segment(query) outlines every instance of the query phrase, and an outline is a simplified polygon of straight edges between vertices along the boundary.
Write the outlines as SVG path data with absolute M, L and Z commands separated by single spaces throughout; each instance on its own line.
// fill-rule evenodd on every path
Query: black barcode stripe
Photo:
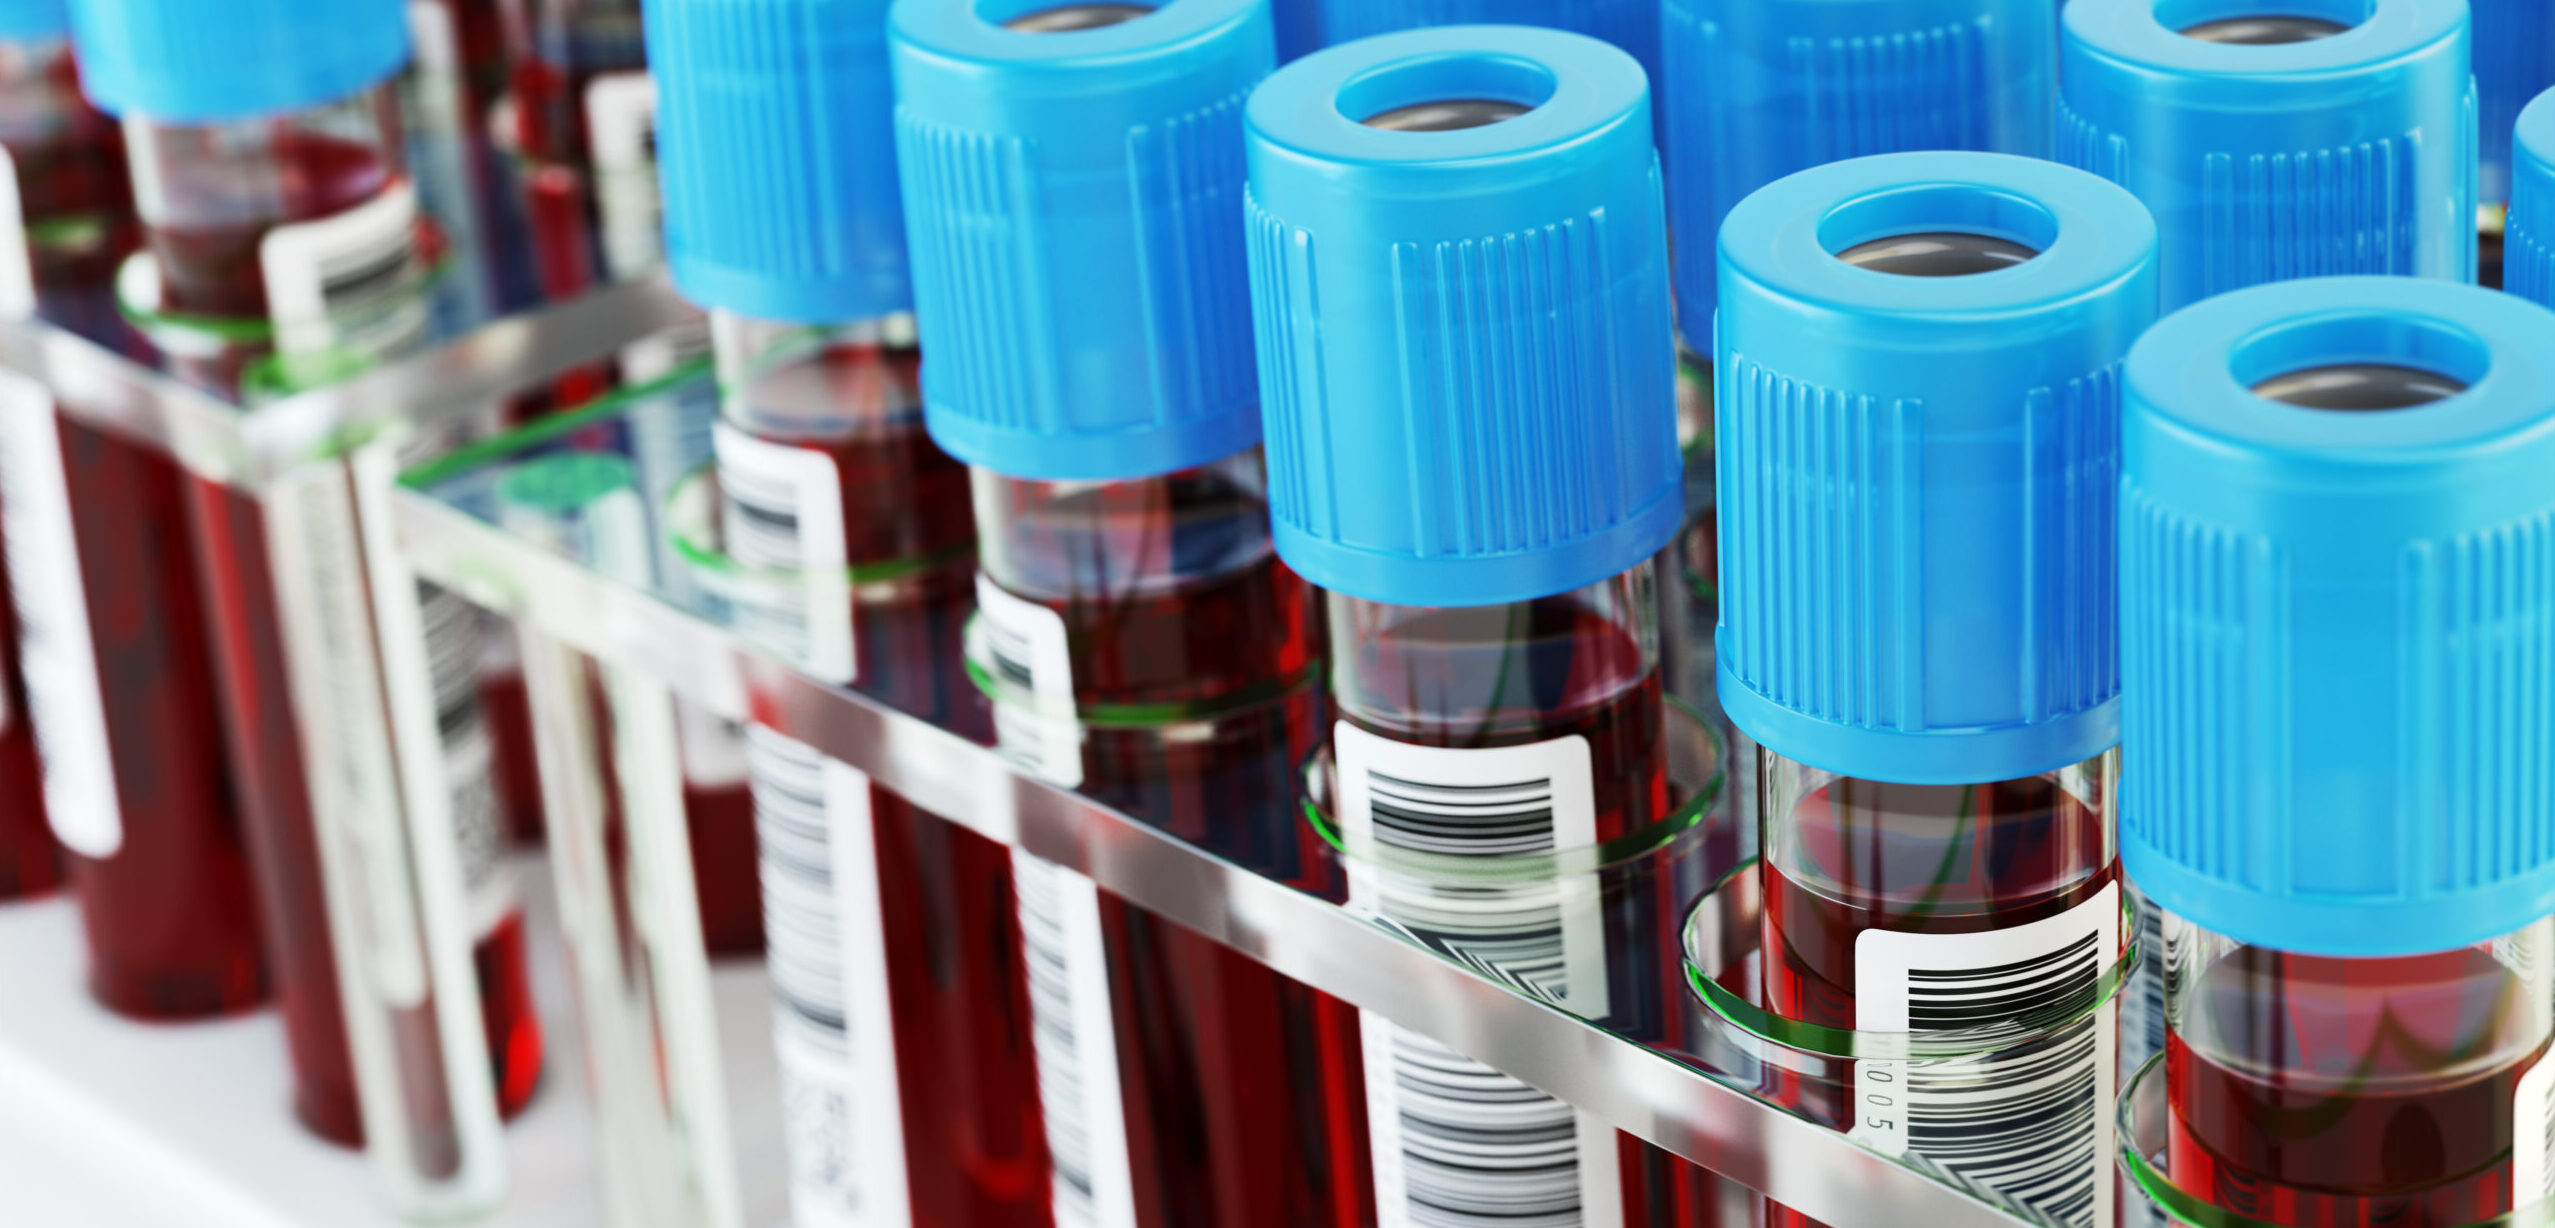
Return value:
M 347 253 L 337 260 L 322 260 L 321 265 L 321 295 L 323 303 L 334 309 L 347 303 L 398 289 L 413 262 L 413 238 L 408 227 L 403 226 L 386 246 Z
M 1015 882 L 1032 1007 L 1033 1041 L 1057 1199 L 1055 1212 L 1060 1228 L 1084 1228 L 1098 1224 L 1089 1089 L 1085 1088 L 1070 943 L 1067 936 L 1060 868 L 1016 858 Z M 1092 1043 L 1115 1043 L 1113 1038 L 1102 1037 Z
M 786 1013 L 811 1026 L 828 1049 L 845 1049 L 845 991 L 822 757 L 810 748 L 757 726 L 748 730 L 749 788 L 753 798 L 765 908 L 766 948 L 776 994 Z
M 800 510 L 804 494 L 788 472 L 762 464 L 762 457 L 783 446 L 731 435 L 718 451 L 724 545 L 728 554 L 747 567 L 794 573 L 804 571 L 809 562 Z M 741 631 L 792 656 L 803 658 L 814 650 L 812 611 L 793 589 L 753 585 L 736 604 L 736 620 Z
M 1398 1029 L 1392 1030 L 1392 1058 L 1409 1222 L 1429 1228 L 1516 1228 L 1521 1225 L 1580 1225 L 1583 1210 L 1579 1166 L 1577 1113 L 1570 1106 L 1419 1035 Z

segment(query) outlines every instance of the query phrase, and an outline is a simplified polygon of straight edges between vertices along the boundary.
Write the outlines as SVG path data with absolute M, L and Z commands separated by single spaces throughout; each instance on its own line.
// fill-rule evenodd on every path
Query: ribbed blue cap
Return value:
M 1661 106 L 1672 227 L 1690 257 L 1676 263 L 1678 317 L 1690 344 L 1707 348 L 1717 297 L 1712 244 L 1723 219 L 1747 195 L 1789 173 L 1848 158 L 1915 150 L 1971 150 L 2048 157 L 2052 149 L 2051 96 L 2056 87 L 2056 6 L 2046 0 L 1668 0 L 1663 7 Z
M 1002 24 L 1058 7 L 1049 0 L 899 0 L 893 14 L 896 114 L 919 322 L 932 358 L 922 373 L 928 429 L 944 451 L 970 464 L 1034 480 L 1129 479 L 1194 466 L 1250 448 L 1260 439 L 1243 250 L 1241 116 L 1245 96 L 1274 66 L 1269 6 L 1254 0 L 1173 0 L 1122 24 L 1038 33 Z
M 2536 98 L 2522 113 L 2516 126 L 2512 171 L 2512 191 L 2504 238 L 2504 286 L 2509 292 L 2555 308 L 2555 89 Z
M 2113 514 L 2119 364 L 2155 317 L 2156 226 L 2133 196 L 2099 178 L 2048 162 L 1997 153 L 1888 154 L 1803 171 L 1757 192 L 1734 209 L 1721 233 L 1716 414 L 1722 601 L 1716 653 L 1720 702 L 1738 727 L 1782 756 L 1849 776 L 1909 783 L 1972 783 L 2018 778 L 2089 759 L 2118 742 Z M 1842 256 L 1878 240 L 1941 233 L 1987 236 L 2039 253 L 2015 265 L 1959 276 L 1916 276 L 1856 266 Z
M 2555 85 L 2555 7 L 2546 0 L 2472 0 L 2474 72 L 2479 96 L 2482 136 L 2480 194 L 2484 202 L 2507 203 L 2512 193 L 2513 128 L 2518 115 L 2538 92 Z
M 1586 36 L 1514 26 L 1460 26 L 1390 34 L 1320 51 L 1280 70 L 1249 102 L 1251 262 L 1276 547 L 1289 565 L 1314 583 L 1367 599 L 1408 605 L 1467 606 L 1523 600 L 1567 591 L 1622 573 L 1663 548 L 1683 519 L 1663 215 L 1646 84 L 1628 54 Z M 1489 100 L 1532 109 L 1498 123 L 1447 131 L 1386 130 L 1360 121 L 1400 109 L 1451 100 Z
M 69 20 L 65 0 L 0 0 L 0 40 L 20 42 L 61 38 L 69 33 Z
M 294 112 L 337 101 L 385 80 L 406 62 L 411 47 L 404 5 L 381 0 L 80 0 L 72 8 L 73 37 L 86 91 L 98 108 L 114 115 L 139 115 L 167 123 L 201 124 Z
M 2388 278 L 2339 278 L 2245 290 L 2169 316 L 2138 344 L 2126 369 L 2121 571 L 2126 738 L 2122 828 L 2124 867 L 2149 897 L 2179 915 L 2245 943 L 2326 955 L 2400 955 L 2489 940 L 2555 911 L 2555 548 L 2555 313 L 2476 287 Z M 2262 381 L 2334 364 L 2406 365 L 2470 384 L 2464 394 L 2416 408 L 2364 413 L 2298 408 L 2250 392 Z
M 2307 42 L 2254 46 L 2206 41 L 2179 32 L 2204 22 L 2260 13 L 2260 0 L 2074 0 L 2065 8 L 2059 158 L 2130 187 L 2154 212 L 2162 233 L 2164 307 L 2168 310 L 2243 286 L 2305 277 L 2383 273 L 2472 281 L 2476 270 L 2476 111 L 2465 0 L 2288 0 L 2279 11 L 2353 26 L 2345 32 Z
M 651 70 L 658 87 L 658 142 L 669 270 L 678 288 L 696 304 L 765 319 L 831 323 L 909 310 L 911 295 L 891 121 L 892 91 L 886 49 L 887 0 L 651 0 L 644 10 Z
M 1522 25 L 1566 30 L 1600 39 L 1632 55 L 1642 65 L 1646 78 L 1656 83 L 1660 66 L 1660 12 L 1658 0 L 1318 0 L 1324 47 L 1395 31 L 1457 25 L 1482 24 Z

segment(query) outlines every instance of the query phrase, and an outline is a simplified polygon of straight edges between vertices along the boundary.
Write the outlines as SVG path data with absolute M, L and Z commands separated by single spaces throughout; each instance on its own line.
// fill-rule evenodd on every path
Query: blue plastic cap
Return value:
M 2472 282 L 2476 272 L 2476 111 L 2465 0 L 2285 0 L 2278 11 L 2351 27 L 2341 33 L 2305 42 L 2251 45 L 2205 41 L 2180 32 L 2211 21 L 2260 14 L 2262 0 L 2072 0 L 2065 10 L 2058 157 L 2130 188 L 2155 214 L 2162 234 L 2162 300 L 2166 311 L 2255 283 L 2344 274 L 2396 274 Z
M 1442 26 L 1488 24 L 1531 26 L 1571 31 L 1605 41 L 1635 57 L 1649 80 L 1659 80 L 1660 16 L 1658 0 L 1318 0 L 1323 46 L 1336 45 L 1385 33 Z
M 86 92 L 99 109 L 118 116 L 139 115 L 164 123 L 205 124 L 295 112 L 342 100 L 387 79 L 408 61 L 410 45 L 405 6 L 388 0 L 79 0 L 72 8 L 73 37 Z
M 2174 913 L 2242 942 L 2311 954 L 2382 956 L 2442 950 L 2507 934 L 2555 911 L 2555 799 L 2545 750 L 2555 739 L 2555 459 L 2555 313 L 2478 287 L 2389 278 L 2340 278 L 2251 289 L 2171 315 L 2137 345 L 2126 368 L 2121 569 L 2126 737 L 2121 835 L 2125 868 L 2148 896 Z M 2278 403 L 2250 391 L 2264 381 L 2336 364 L 2409 366 L 2469 385 L 2462 394 L 2415 408 L 2347 413 Z
M 2512 191 L 2504 238 L 2504 285 L 2507 290 L 2545 306 L 2555 307 L 2555 89 L 2536 98 L 2522 113 L 2516 125 L 2512 171 Z
M 2113 526 L 2119 365 L 2155 316 L 2156 226 L 2133 196 L 2102 179 L 2049 162 L 1998 154 L 1955 152 L 1883 155 L 1803 171 L 1753 194 L 1733 211 L 1721 234 L 1715 413 L 1722 595 L 1717 654 L 1719 700 L 1740 729 L 1785 757 L 1849 776 L 1922 785 L 2015 779 L 2081 762 L 2119 742 Z M 1917 276 L 1857 266 L 1843 257 L 1877 241 L 1934 233 L 1985 236 L 2038 254 L 1968 276 Z
M 2555 84 L 2555 7 L 2546 0 L 2472 0 L 2474 72 L 2480 102 L 2481 132 L 2480 199 L 2489 203 L 2506 203 L 2512 199 L 2513 128 L 2521 109 L 2541 90 Z
M 1276 547 L 1287 563 L 1311 582 L 1370 600 L 1417 606 L 1481 606 L 1563 593 L 1624 572 L 1662 549 L 1683 520 L 1663 212 L 1645 79 L 1627 53 L 1585 36 L 1510 25 L 1403 31 L 1324 50 L 1285 67 L 1251 98 L 1249 115 L 1251 261 Z M 1504 120 L 1452 131 L 1394 130 L 1362 122 L 1392 112 L 1461 99 L 1531 108 Z
M 887 0 L 650 0 L 644 10 L 649 61 L 658 89 L 658 148 L 669 271 L 678 289 L 697 304 L 756 318 L 819 323 L 864 319 L 911 309 L 911 299 L 890 112 L 893 95 L 886 46 Z
M 1968 150 L 2046 157 L 2052 152 L 2051 96 L 2056 87 L 2056 6 L 2045 0 L 1669 0 L 1663 7 L 1661 107 L 1672 226 L 1682 249 L 1696 254 L 1676 263 L 1678 317 L 1691 345 L 1707 349 L 1718 294 L 1710 251 L 1722 220 L 1748 194 L 1797 170 L 1856 157 L 1916 150 Z
M 896 114 L 919 322 L 931 357 L 922 374 L 927 426 L 943 450 L 967 463 L 1017 477 L 1047 480 L 1136 478 L 1198 465 L 1254 447 L 1260 436 L 1243 245 L 1241 116 L 1245 98 L 1275 61 L 1269 7 L 1259 0 L 1170 0 L 1149 14 L 1113 25 L 1039 33 L 1003 24 L 1060 7 L 1047 0 L 900 0 L 893 12 Z
M 0 0 L 0 40 L 20 43 L 63 38 L 69 34 L 69 19 L 65 0 Z

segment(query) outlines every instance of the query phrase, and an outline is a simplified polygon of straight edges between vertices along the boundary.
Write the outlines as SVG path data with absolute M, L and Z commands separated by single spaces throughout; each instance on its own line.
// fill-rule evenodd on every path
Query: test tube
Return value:
M 1284 876 L 1302 850 L 1294 787 L 1311 739 L 1321 645 L 1313 591 L 1275 557 L 1269 538 L 1243 243 L 1242 104 L 1274 62 L 1269 8 L 1242 0 L 1172 0 L 1158 5 L 920 0 L 892 11 L 900 158 L 920 320 L 933 351 L 923 387 L 932 437 L 972 468 L 983 559 L 968 655 L 993 694 L 1001 744 L 1031 772 L 1098 797 L 1201 846 Z M 1338 1127 L 1354 1113 L 1353 1018 L 1342 1003 L 1100 890 L 1085 876 L 1020 849 L 1013 860 L 1058 1225 L 1357 1225 L 1364 1217 L 1363 1147 Z
M 2249 288 L 2170 315 L 2137 344 L 2125 369 L 2121 535 L 2125 868 L 2170 916 L 2167 1176 L 2175 1189 L 2255 1222 L 2292 1225 L 2529 1222 L 2555 1187 L 2548 899 L 2555 893 L 2555 805 L 2540 784 L 2555 626 L 2542 576 L 2555 574 L 2545 467 L 2555 456 L 2555 313 L 2476 288 L 2397 278 L 2349 277 Z
M 2504 241 L 2505 288 L 2516 295 L 2546 306 L 2555 306 L 2555 88 L 2532 101 L 2517 120 L 2511 163 L 2511 195 Z
M 1507 25 L 1407 31 L 1329 49 L 1286 66 L 1248 105 L 1251 266 L 1277 546 L 1287 564 L 1327 591 L 1338 822 L 1353 848 L 1497 861 L 1582 856 L 1660 825 L 1671 814 L 1653 560 L 1683 520 L 1670 359 L 1669 279 L 1648 85 L 1629 54 L 1586 36 Z M 1383 1015 L 1365 1012 L 1358 1024 L 1379 1225 L 1717 1223 L 1718 1194 L 1708 1174 Z M 1563 874 L 1499 905 L 1462 909 L 1352 872 L 1350 902 L 1439 952 L 1612 1029 L 1658 1039 L 1672 1026 L 1676 892 L 1663 890 L 1618 911 L 1594 906 L 1594 876 Z
M 2161 305 L 2169 311 L 2218 293 L 2264 282 L 2340 274 L 2393 274 L 2472 282 L 2476 274 L 2476 124 L 2467 5 L 2461 0 L 2328 0 L 2275 4 L 2249 0 L 2080 0 L 2065 9 L 2058 159 L 2126 186 L 2152 210 L 2161 231 Z
M 2555 85 L 2555 11 L 2531 0 L 2471 0 L 2474 67 L 2481 125 L 2479 185 L 2479 282 L 2495 289 L 2503 286 L 2505 222 L 2514 191 L 2514 126 L 2522 109 L 2541 92 Z
M 401 1198 L 483 1200 L 493 1180 L 467 1162 L 480 1063 L 445 1050 L 444 1011 L 478 1013 L 500 1112 L 522 1110 L 539 1084 L 543 1040 L 531 996 L 522 901 L 502 848 L 486 728 L 470 678 L 479 649 L 479 616 L 456 595 L 412 580 L 375 537 L 381 492 L 365 484 L 426 442 L 412 438 L 368 444 L 255 491 L 184 475 L 160 453 L 176 510 L 161 531 L 192 530 L 204 603 L 166 610 L 215 648 L 206 714 L 171 741 L 228 740 L 241 821 L 256 868 L 292 1054 L 298 1116 L 314 1133 L 349 1146 L 396 1127 L 375 1152 L 415 1164 Z M 93 97 L 122 118 L 161 308 L 272 338 L 222 347 L 218 370 L 191 372 L 234 398 L 242 365 L 272 352 L 283 381 L 411 353 L 428 339 L 427 252 L 415 187 L 403 171 L 392 77 L 411 52 L 403 8 L 282 0 L 246 7 L 217 0 L 99 0 L 74 12 Z M 446 981 L 416 882 L 416 843 L 449 841 L 459 861 L 476 989 Z M 403 762 L 409 702 L 432 706 L 434 760 L 420 770 Z M 422 695 L 408 693 L 410 663 L 422 667 Z M 355 698 L 378 685 L 381 703 Z
M 2112 825 L 2118 720 L 2111 493 L 2117 466 L 2118 363 L 2155 314 L 2156 226 L 2133 196 L 2093 175 L 2037 160 L 1967 152 L 1881 155 L 1804 171 L 1759 191 L 1733 210 L 1720 236 L 1717 381 L 1725 588 L 1717 661 L 1724 710 L 1760 746 L 1766 1008 L 1818 1026 L 1897 1036 L 2015 1026 L 2065 1002 L 2088 1008 L 2043 1043 L 1942 1068 L 1858 1060 L 1848 1086 L 1806 1091 L 1802 1109 L 1889 1154 L 1923 1158 L 2065 1225 L 2110 1224 L 2115 1022 L 2099 988 L 2126 949 Z
M 990 735 L 964 672 L 961 634 L 973 602 L 975 529 L 966 468 L 936 448 L 923 426 L 902 206 L 897 190 L 885 0 L 806 0 L 778 5 L 716 0 L 659 0 L 648 12 L 662 90 L 668 262 L 679 289 L 709 309 L 724 398 L 716 434 L 723 549 L 732 568 L 759 581 L 729 590 L 738 628 L 815 676 L 859 686 L 920 717 Z M 767 723 L 748 735 L 769 954 L 776 981 L 793 1221 L 804 1228 L 844 1224 L 1023 1225 L 1047 1222 L 1047 1166 L 1007 849 L 909 803 Z
M 612 269 L 606 229 L 625 236 L 654 230 L 655 205 L 618 227 L 607 227 L 605 177 L 637 164 L 653 180 L 654 89 L 648 78 L 641 6 L 637 0 L 506 0 L 512 52 L 514 140 L 543 296 L 554 301 L 568 299 L 620 274 Z

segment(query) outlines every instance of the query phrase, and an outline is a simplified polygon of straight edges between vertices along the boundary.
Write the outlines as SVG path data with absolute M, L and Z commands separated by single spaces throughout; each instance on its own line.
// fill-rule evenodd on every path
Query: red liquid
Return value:
M 2542 1035 L 2531 1046 L 2525 984 L 2484 952 L 2470 949 L 2398 959 L 2335 960 L 2240 947 L 2203 973 L 2184 1022 L 2215 1035 L 2216 1059 L 2175 1032 L 2168 1033 L 2169 1173 L 2177 1187 L 2247 1216 L 2302 1228 L 2419 1228 L 2476 1223 L 2511 1211 L 2514 1098 L 2518 1082 L 2549 1050 Z M 2483 1068 L 2453 1076 L 2437 1074 L 2462 1058 Z M 2218 1064 L 2229 1047 L 2241 1056 L 2241 1067 Z M 2327 1072 L 2315 1079 L 2277 1073 L 2302 1069 Z M 2516 1060 L 2490 1061 L 2488 1053 L 2521 1054 Z
M 112 335 L 107 327 L 115 322 L 112 286 L 117 263 L 139 241 L 121 127 L 85 104 L 72 60 L 65 54 L 46 70 L 64 111 L 64 125 L 39 140 L 9 141 L 30 249 L 33 276 L 43 313 L 100 338 Z
M 36 896 L 56 890 L 63 880 L 62 856 L 52 837 L 45 809 L 42 776 L 26 692 L 17 662 L 18 635 L 4 554 L 0 554 L 0 901 Z
M 344 1146 L 362 1146 L 364 1131 L 347 1037 L 313 812 L 284 647 L 263 510 L 252 496 L 193 478 L 194 523 L 205 560 L 232 758 L 239 767 L 239 792 L 293 1065 L 296 1114 L 313 1133 Z M 527 1105 L 541 1067 L 541 1032 L 529 993 L 528 965 L 519 912 L 478 943 L 474 953 L 501 1114 L 511 1117 Z M 445 1172 L 458 1162 L 429 1001 L 399 1014 L 393 1026 L 403 1034 L 402 1058 L 427 1058 L 430 1066 L 400 1072 L 418 1111 L 441 1105 L 447 1116 L 409 1123 L 431 1172 Z
M 512 70 L 519 148 L 523 155 L 543 161 L 584 165 L 591 155 L 584 107 L 587 89 L 597 76 L 647 67 L 639 6 L 631 0 L 527 0 L 527 28 L 516 31 Z
M 277 227 L 332 217 L 370 201 L 390 185 L 394 172 L 379 147 L 276 123 L 273 136 L 279 197 L 275 215 L 230 224 L 196 227 L 172 225 L 150 227 L 146 237 L 161 266 L 165 307 L 171 311 L 237 319 L 262 319 L 269 313 L 260 254 L 264 236 Z
M 545 820 L 528 693 L 520 668 L 482 673 L 479 679 L 480 698 L 492 741 L 492 765 L 497 791 L 514 841 L 523 846 L 538 846 L 543 840 Z M 514 635 L 510 623 L 495 630 L 497 634 Z
M 91 428 L 65 415 L 59 423 L 68 492 L 122 814 L 123 844 L 108 859 L 70 858 L 90 944 L 92 992 L 110 1009 L 135 1018 L 175 1020 L 240 1011 L 264 999 L 266 976 L 230 768 L 223 754 L 221 712 L 202 603 L 203 579 L 186 534 L 188 477 L 167 454 Z
M 887 789 L 872 787 L 871 801 L 912 1213 L 921 1228 L 1041 1228 L 1051 1222 L 1049 1169 L 1009 849 L 914 806 Z M 861 687 L 904 710 L 989 741 L 989 713 L 964 671 L 963 631 L 974 606 L 973 510 L 966 470 L 933 446 L 916 416 L 918 355 L 911 349 L 840 343 L 822 353 L 821 405 L 789 407 L 812 416 L 817 411 L 871 424 L 852 437 L 777 440 L 825 454 L 836 462 L 845 511 L 847 556 L 856 566 L 947 555 L 947 563 L 904 577 L 890 595 L 866 594 L 852 620 Z
M 1832 1028 L 1853 1029 L 1856 940 L 1867 930 L 1940 934 L 1978 933 L 2010 928 L 2057 916 L 2095 897 L 2118 877 L 2116 863 L 2104 861 L 2103 813 L 2044 776 L 1972 787 L 1898 785 L 1856 780 L 1837 780 L 1803 798 L 1787 821 L 1797 826 L 1800 855 L 1855 892 L 1846 900 L 1823 894 L 1766 864 L 1762 946 L 1766 1008 L 1779 1015 Z M 1847 1088 L 1840 1082 L 1798 1076 L 1781 1081 L 1781 1094 L 1799 1112 L 1843 1129 Z M 1768 1225 L 1801 1228 L 1817 1222 L 1789 1208 L 1768 1203 Z M 1911 851 L 1910 829 L 1944 832 L 1943 840 Z M 1884 829 L 1903 842 L 1894 851 Z
M 1350 673 L 1385 691 L 1396 708 L 1428 716 L 1396 724 L 1354 711 L 1348 719 L 1373 734 L 1406 744 L 1450 748 L 1486 748 L 1523 745 L 1576 735 L 1587 740 L 1591 755 L 1597 841 L 1611 841 L 1645 829 L 1671 814 L 1664 742 L 1664 701 L 1661 680 L 1626 629 L 1570 601 L 1550 600 L 1526 604 L 1526 624 L 1510 637 L 1476 639 L 1482 619 L 1432 612 L 1394 624 L 1391 633 L 1341 648 L 1364 658 Z M 1596 1022 L 1641 1040 L 1674 1045 L 1683 1032 L 1681 958 L 1676 940 L 1686 895 L 1669 884 L 1635 875 L 1608 876 L 1602 888 L 1609 972 L 1608 1013 Z M 1618 1135 L 1619 1173 L 1626 1223 L 1706 1228 L 1719 1222 L 1719 1179 L 1708 1171 L 1629 1134 Z M 1521 684 L 1502 693 L 1506 703 L 1486 712 L 1469 699 L 1479 678 L 1513 668 Z M 1432 646 L 1404 657 L 1400 641 Z
M 1062 615 L 1080 704 L 1261 702 L 1214 717 L 1207 735 L 1167 739 L 1157 731 L 1096 726 L 1084 731 L 1085 790 L 1195 843 L 1281 877 L 1325 864 L 1305 854 L 1312 838 L 1295 816 L 1296 770 L 1320 736 L 1319 698 L 1309 687 L 1279 699 L 1319 657 L 1321 640 L 1310 589 L 1261 545 L 1257 561 L 1165 591 L 1124 598 L 1096 591 L 1098 558 L 1134 553 L 1122 537 L 1166 541 L 1171 564 L 1242 557 L 1265 526 L 1258 500 L 1209 469 L 1073 492 L 1042 506 L 1008 529 L 1016 583 L 1033 591 L 1088 594 L 1044 603 Z M 1104 892 L 1100 897 L 1137 1217 L 1148 1228 L 1209 1224 L 1296 1228 L 1374 1222 L 1357 1015 L 1351 1007 Z
M 764 949 L 761 890 L 752 793 L 748 783 L 705 785 L 687 779 L 681 791 L 705 948 L 714 957 L 755 955 Z

